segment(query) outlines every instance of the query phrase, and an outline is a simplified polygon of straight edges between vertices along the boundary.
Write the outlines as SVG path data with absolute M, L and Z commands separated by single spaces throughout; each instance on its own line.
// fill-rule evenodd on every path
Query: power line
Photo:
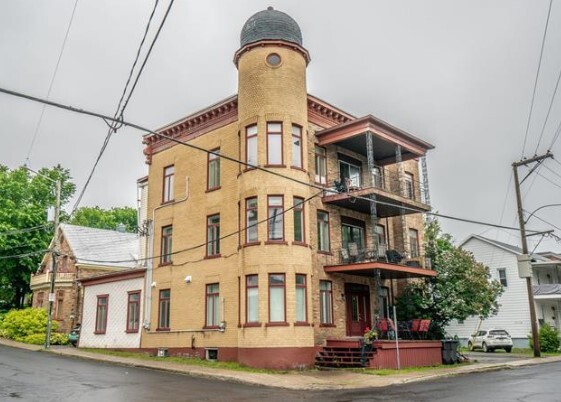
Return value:
M 538 150 L 540 144 L 550 115 L 554 101 L 559 85 L 561 77 L 561 70 L 560 68 L 556 83 L 554 91 L 551 98 L 547 114 L 543 124 L 538 142 L 536 146 L 534 154 L 537 154 Z
M 549 225 L 561 231 L 561 228 L 557 226 L 550 222 L 546 221 L 538 216 L 536 215 L 532 215 L 536 218 L 544 223 Z
M 75 0 L 74 6 L 71 15 L 64 38 L 55 67 L 49 86 L 46 97 L 46 99 L 49 99 L 62 57 L 73 21 L 78 2 L 78 0 Z M 34 146 L 42 121 L 46 107 L 46 105 L 43 105 L 40 115 L 39 119 L 35 128 L 34 134 L 25 160 L 25 164 L 28 164 L 30 156 Z
M 117 130 L 120 126 L 119 120 L 123 118 L 124 112 L 133 93 L 154 46 L 164 25 L 173 4 L 175 0 L 171 0 L 163 18 L 141 66 L 137 74 L 133 85 L 123 105 L 121 106 L 133 74 L 134 69 L 138 61 L 141 50 L 147 36 L 151 22 L 155 13 L 159 0 L 156 0 L 152 12 L 150 16 L 142 39 L 140 44 L 134 61 L 117 107 L 114 118 L 115 119 L 109 127 L 108 132 L 92 168 L 84 186 L 77 199 L 70 214 L 71 217 L 77 209 L 87 189 L 100 160 L 108 145 L 111 137 Z
M 278 214 L 272 217 L 268 217 L 250 225 L 225 235 L 220 237 L 216 240 L 206 242 L 170 253 L 166 253 L 165 256 L 177 255 L 186 252 L 195 250 L 206 246 L 209 244 L 237 235 L 246 231 L 251 228 L 267 222 L 274 219 L 280 215 L 284 215 L 288 212 L 305 203 L 307 203 L 324 192 L 320 191 L 304 200 L 298 204 L 283 210 Z M 109 263 L 116 263 L 135 262 L 161 258 L 163 255 L 158 255 L 156 256 L 128 260 L 112 261 L 81 259 L 81 260 L 86 262 Z M 183 263 L 178 265 L 183 265 L 187 263 Z
M 10 230 L 11 231 L 0 232 L 0 236 L 6 236 L 23 233 L 26 233 L 50 227 L 52 225 L 46 224 L 48 225 L 41 225 L 27 228 Z
M 558 173 L 546 165 L 544 165 L 544 167 L 556 176 L 560 178 L 561 178 L 561 174 Z
M 16 255 L 0 256 L 0 260 L 2 260 L 14 258 L 23 258 L 39 254 L 44 254 L 51 250 L 46 249 L 48 250 L 38 250 L 38 251 L 21 254 Z
M 547 33 L 551 11 L 552 5 L 552 0 L 550 0 L 546 22 L 543 35 L 540 53 L 538 66 L 536 74 L 533 92 L 532 96 L 530 109 L 527 122 L 527 125 L 524 138 L 523 145 L 522 153 L 521 157 L 524 156 L 528 135 L 530 125 L 531 117 L 532 117 L 535 98 L 538 81 L 543 56 L 545 41 Z
M 167 139 L 172 142 L 228 160 L 249 168 L 259 170 L 278 177 L 329 193 L 339 194 L 337 190 L 326 188 L 322 186 L 303 181 L 263 167 L 254 165 L 217 152 L 206 149 L 177 139 L 141 126 L 137 124 L 123 120 L 119 120 L 120 123 L 135 129 Z M 367 201 L 382 205 L 395 207 L 416 213 L 423 213 L 442 218 L 477 224 L 518 231 L 520 229 L 517 228 L 457 217 L 442 214 L 434 212 L 428 212 L 424 210 L 381 201 L 359 196 L 353 196 L 353 198 Z M 111 121 L 118 121 L 106 115 L 77 108 L 42 99 L 10 90 L 0 87 L 0 92 L 41 103 L 44 103 L 55 107 L 67 110 L 77 113 L 92 116 Z
M 551 143 L 549 147 L 549 151 L 550 150 L 554 147 L 553 146 L 558 139 L 561 133 L 561 120 L 557 128 Z
M 538 175 L 553 185 L 561 189 L 561 185 L 558 184 L 551 180 L 545 176 L 538 172 L 536 172 Z

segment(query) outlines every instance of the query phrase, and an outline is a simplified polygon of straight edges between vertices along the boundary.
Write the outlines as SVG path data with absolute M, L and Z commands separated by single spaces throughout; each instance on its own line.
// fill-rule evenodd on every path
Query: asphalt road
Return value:
M 125 401 L 288 401 L 500 401 L 561 401 L 561 389 L 557 382 L 561 376 L 561 363 L 553 363 L 486 373 L 479 373 L 385 388 L 344 391 L 295 391 L 192 377 L 170 373 L 122 366 L 0 346 L 0 401 L 91 401 L 102 402 Z

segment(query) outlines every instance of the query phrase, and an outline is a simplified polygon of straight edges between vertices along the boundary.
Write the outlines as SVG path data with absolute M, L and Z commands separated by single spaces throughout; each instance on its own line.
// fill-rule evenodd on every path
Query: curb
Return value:
M 317 376 L 297 374 L 275 374 L 240 372 L 236 371 L 226 372 L 216 368 L 203 368 L 162 361 L 145 361 L 138 359 L 83 352 L 78 349 L 45 349 L 39 345 L 29 345 L 0 338 L 0 345 L 33 351 L 48 352 L 56 355 L 115 364 L 127 367 L 135 367 L 168 372 L 202 378 L 233 382 L 251 385 L 258 385 L 295 390 L 347 390 L 363 388 L 379 388 L 396 385 L 453 377 L 468 374 L 502 370 L 547 363 L 561 362 L 561 356 L 534 358 L 498 363 L 478 364 L 476 363 L 468 366 L 445 369 L 441 372 L 423 373 L 408 373 L 391 375 L 382 377 L 363 373 L 355 373 L 346 371 L 335 374 L 323 375 L 319 371 Z

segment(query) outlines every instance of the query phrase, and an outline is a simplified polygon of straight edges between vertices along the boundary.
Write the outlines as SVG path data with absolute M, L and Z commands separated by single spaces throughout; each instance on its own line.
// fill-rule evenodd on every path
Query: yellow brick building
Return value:
M 373 325 L 376 317 L 386 317 L 402 278 L 434 276 L 422 257 L 422 212 L 429 210 L 428 193 L 418 165 L 431 145 L 370 115 L 359 119 L 307 93 L 306 68 L 310 60 L 297 23 L 287 15 L 271 8 L 254 14 L 242 28 L 240 48 L 233 57 L 239 73 L 238 94 L 157 130 L 161 134 L 144 137 L 149 176 L 143 187 L 143 210 L 152 229 L 146 249 L 152 259 L 148 265 L 146 293 L 146 319 L 141 341 L 142 349 L 166 348 L 171 354 L 235 361 L 258 367 L 288 368 L 312 365 L 316 354 L 328 339 L 362 336 L 365 327 Z

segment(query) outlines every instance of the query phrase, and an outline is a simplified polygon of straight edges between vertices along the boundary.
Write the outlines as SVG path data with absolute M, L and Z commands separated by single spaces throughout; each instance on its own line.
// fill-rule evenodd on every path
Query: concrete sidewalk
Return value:
M 268 386 L 299 390 L 316 390 L 349 389 L 382 387 L 476 372 L 496 370 L 545 363 L 561 361 L 561 356 L 540 358 L 523 358 L 495 363 L 481 363 L 475 362 L 465 365 L 428 369 L 423 371 L 402 373 L 380 376 L 344 370 L 319 371 L 315 370 L 274 374 L 246 372 L 176 363 L 164 360 L 148 360 L 114 356 L 88 352 L 72 347 L 63 347 L 53 346 L 48 352 L 60 355 L 94 360 L 128 366 L 147 368 L 201 377 L 232 381 L 248 384 Z M 36 351 L 46 351 L 42 346 L 24 344 L 0 338 L 1 345 L 26 349 Z

